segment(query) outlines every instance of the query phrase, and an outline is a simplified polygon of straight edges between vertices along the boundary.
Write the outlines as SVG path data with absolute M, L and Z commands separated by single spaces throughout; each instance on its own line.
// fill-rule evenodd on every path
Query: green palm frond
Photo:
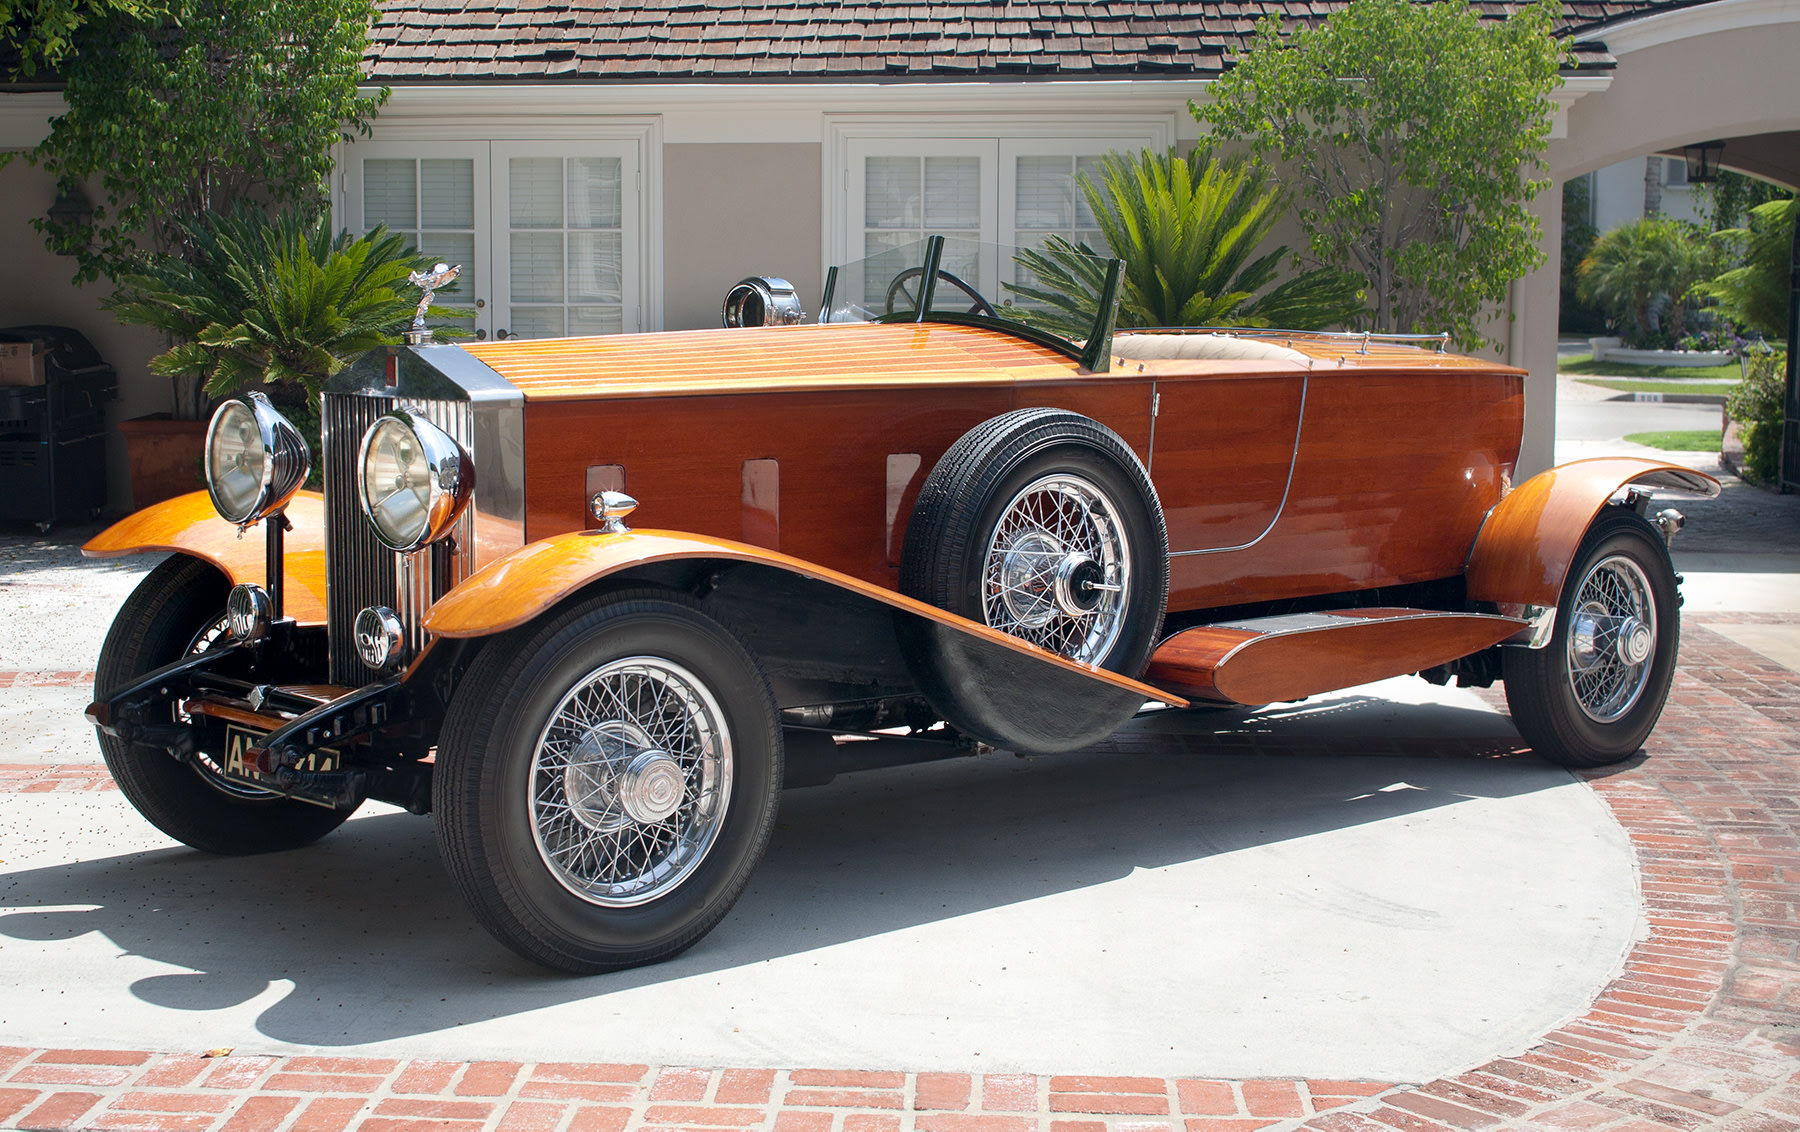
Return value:
M 403 238 L 380 227 L 363 236 L 331 232 L 327 219 L 289 209 L 272 216 L 251 204 L 181 222 L 185 255 L 157 257 L 123 280 L 121 295 L 109 306 L 121 321 L 152 326 L 178 343 L 152 362 L 153 373 L 200 377 L 209 395 L 228 396 L 258 382 L 299 385 L 307 402 L 315 400 L 324 382 L 370 348 L 398 341 L 412 318 L 416 301 L 406 287 L 409 272 L 430 266 Z M 435 317 L 456 317 L 456 312 L 433 307 Z
M 1097 180 L 1081 174 L 1079 184 L 1108 246 L 1125 261 L 1118 326 L 1279 325 L 1293 329 L 1316 329 L 1344 322 L 1364 311 L 1357 280 L 1337 271 L 1311 270 L 1258 297 L 1276 278 L 1289 248 L 1259 252 L 1285 211 L 1285 199 L 1265 168 L 1243 159 L 1220 159 L 1200 148 L 1185 157 L 1146 150 L 1131 158 L 1114 154 L 1103 157 Z M 1009 314 L 1066 336 L 1082 336 L 1093 323 L 1101 271 L 1092 248 L 1052 236 L 1041 249 L 1021 250 L 1016 259 L 1037 281 L 1013 288 L 1028 301 Z

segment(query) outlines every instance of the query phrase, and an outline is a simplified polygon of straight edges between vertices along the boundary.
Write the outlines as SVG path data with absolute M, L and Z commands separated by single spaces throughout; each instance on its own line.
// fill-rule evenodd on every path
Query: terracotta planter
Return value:
M 126 440 L 132 489 L 133 508 L 139 510 L 175 496 L 203 489 L 202 454 L 207 421 L 174 420 L 165 412 L 119 422 L 118 428 Z

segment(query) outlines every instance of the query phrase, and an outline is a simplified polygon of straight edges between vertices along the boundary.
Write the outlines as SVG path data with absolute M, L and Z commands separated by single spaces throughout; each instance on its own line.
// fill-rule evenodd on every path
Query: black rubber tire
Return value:
M 184 764 L 158 750 L 131 746 L 100 731 L 99 742 L 106 764 L 122 793 L 146 819 L 169 836 L 194 848 L 219 855 L 246 855 L 293 849 L 308 845 L 339 827 L 354 809 L 334 810 L 229 786 L 201 764 Z M 177 553 L 152 570 L 125 601 L 104 642 L 96 668 L 95 696 L 98 700 L 147 672 L 185 656 L 203 630 L 221 619 L 230 581 L 210 563 Z
M 739 639 L 682 593 L 641 589 L 605 594 L 508 633 L 484 650 L 458 688 L 447 713 L 436 757 L 432 797 L 438 842 L 447 869 L 478 919 L 502 943 L 528 959 L 562 972 L 590 974 L 664 960 L 692 946 L 724 917 L 744 890 L 772 834 L 783 774 L 783 745 L 775 702 L 762 666 Z M 726 810 L 715 839 L 692 873 L 667 893 L 633 907 L 604 907 L 576 895 L 559 881 L 537 846 L 530 800 L 533 751 L 553 711 L 571 689 L 611 661 L 642 656 L 674 662 L 699 679 L 717 702 L 732 749 L 732 779 Z
M 1158 640 L 1167 599 L 1168 567 L 1166 526 L 1157 496 L 1143 465 L 1119 436 L 1093 419 L 1057 408 L 1026 408 L 994 417 L 966 433 L 945 453 L 922 486 L 907 527 L 899 576 L 901 592 L 974 621 L 986 623 L 981 594 L 982 556 L 1004 509 L 1019 491 L 1041 476 L 1062 472 L 1078 476 L 1103 489 L 1115 505 L 1134 562 L 1122 628 L 1103 656 L 1087 658 L 1090 663 L 1134 678 L 1141 675 Z
M 1544 649 L 1503 649 L 1503 682 L 1513 721 L 1535 752 L 1552 762 L 1571 767 L 1594 767 L 1618 762 L 1639 751 L 1659 720 L 1672 682 L 1679 648 L 1679 597 L 1675 575 L 1665 542 L 1654 527 L 1629 507 L 1611 506 L 1596 518 L 1581 542 L 1565 580 L 1550 641 Z M 1648 677 L 1635 703 L 1616 720 L 1600 723 L 1583 711 L 1571 682 L 1569 648 L 1576 601 L 1583 582 L 1599 563 L 1622 555 L 1644 573 L 1657 623 Z

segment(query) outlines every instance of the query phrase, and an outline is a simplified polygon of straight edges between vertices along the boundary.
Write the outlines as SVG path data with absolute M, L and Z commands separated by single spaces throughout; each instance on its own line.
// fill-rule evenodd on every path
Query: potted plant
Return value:
M 403 238 L 380 227 L 363 236 L 331 232 L 327 217 L 289 208 L 272 215 L 253 205 L 239 204 L 230 209 L 178 221 L 186 246 L 185 254 L 148 257 L 140 272 L 123 277 L 121 293 L 107 305 L 121 321 L 154 327 L 176 344 L 150 361 L 151 372 L 174 379 L 193 379 L 209 398 L 231 397 L 249 388 L 260 388 L 318 446 L 320 392 L 326 380 L 368 349 L 397 341 L 415 312 L 416 299 L 405 286 L 410 272 L 430 266 Z M 432 316 L 454 318 L 458 312 L 433 306 Z

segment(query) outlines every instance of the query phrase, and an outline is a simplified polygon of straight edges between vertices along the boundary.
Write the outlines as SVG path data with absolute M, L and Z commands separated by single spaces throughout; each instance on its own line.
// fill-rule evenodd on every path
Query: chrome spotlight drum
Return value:
M 220 405 L 208 427 L 205 449 L 205 471 L 209 495 L 219 516 L 243 529 L 281 511 L 304 483 L 310 470 L 311 451 L 297 429 L 258 391 Z
M 728 328 L 794 325 L 804 320 L 803 305 L 796 291 L 786 280 L 775 277 L 750 277 L 739 282 L 727 293 L 722 312 L 724 325 Z

